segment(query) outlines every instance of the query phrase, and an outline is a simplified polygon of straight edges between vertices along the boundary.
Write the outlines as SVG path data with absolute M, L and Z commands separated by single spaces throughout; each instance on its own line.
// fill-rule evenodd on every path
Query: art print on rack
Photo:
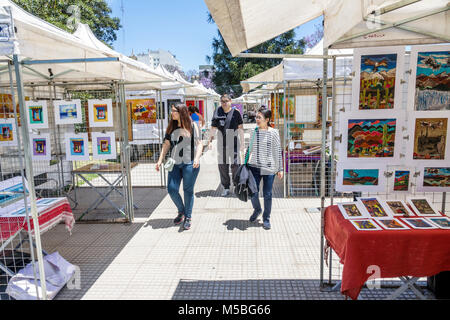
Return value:
M 343 216 L 347 219 L 356 219 L 369 218 L 362 208 L 361 207 L 360 203 L 356 202 L 351 202 L 349 203 L 340 203 L 339 202 L 338 207 Z
M 26 111 L 26 115 L 28 122 L 29 129 L 48 129 L 48 116 L 47 101 L 42 100 L 40 101 L 26 101 L 25 103 Z
M 386 200 L 381 202 L 384 207 L 391 215 L 395 217 L 395 216 L 408 217 L 415 216 L 413 212 L 409 209 L 406 203 L 402 200 Z
M 73 133 L 65 133 L 66 155 L 66 160 L 71 161 L 86 161 L 90 160 L 89 154 L 88 133 L 81 133 L 77 134 Z
M 114 124 L 113 120 L 113 116 L 112 99 L 105 99 L 101 100 L 88 100 L 89 116 L 89 123 L 90 127 L 112 127 Z
M 30 137 L 31 156 L 34 161 L 50 161 L 51 159 L 51 145 L 50 134 L 33 135 L 33 133 Z
M 368 215 L 373 218 L 386 218 L 391 217 L 391 215 L 389 211 L 383 206 L 380 200 L 376 197 L 359 197 L 355 198 L 362 204 L 362 206 Z
M 116 145 L 115 132 L 104 132 L 106 133 L 98 132 L 93 132 L 92 135 L 93 155 L 93 159 L 98 160 L 109 160 L 116 159 L 117 157 Z
M 416 190 L 422 192 L 450 192 L 450 166 L 445 167 L 443 166 L 421 166 L 420 169 L 420 174 L 417 180 L 418 180 Z
M 77 124 L 82 123 L 83 120 L 82 117 L 81 99 L 75 99 L 69 101 L 63 100 L 55 101 L 53 102 L 54 108 L 55 120 L 55 124 L 59 125 L 72 124 Z
M 0 146 L 17 146 L 16 138 L 15 121 L 14 119 L 0 119 Z
M 337 169 L 336 186 L 336 190 L 342 192 L 351 192 L 355 191 L 364 192 L 381 192 L 385 190 L 386 184 L 386 177 L 384 176 L 385 166 L 377 164 L 366 164 L 366 165 L 351 163 L 346 163 L 338 162 Z

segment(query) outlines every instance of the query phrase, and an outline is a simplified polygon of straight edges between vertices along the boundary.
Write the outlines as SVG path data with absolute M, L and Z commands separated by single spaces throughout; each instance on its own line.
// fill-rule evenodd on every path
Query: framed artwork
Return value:
M 409 79 L 408 89 L 408 107 L 416 111 L 437 111 L 450 110 L 450 66 L 448 62 L 450 58 L 450 45 L 435 45 L 431 46 L 413 46 L 411 49 L 411 75 Z
M 408 227 L 398 219 L 392 218 L 380 218 L 376 220 L 382 227 L 383 228 L 387 230 L 409 230 L 410 228 Z
M 385 170 L 385 167 L 381 165 L 373 165 L 367 164 L 363 165 L 359 164 L 354 164 L 350 162 L 344 162 L 340 161 L 337 166 L 336 187 L 336 191 L 347 192 L 381 192 L 385 191 L 386 183 L 386 178 L 384 174 Z
M 25 181 L 26 188 L 24 191 L 23 181 L 21 176 L 16 176 L 16 177 L 2 181 L 0 181 L 0 208 L 3 208 L 11 204 L 16 201 L 24 198 L 24 192 L 26 190 L 27 196 L 29 193 L 28 184 L 26 180 Z
M 403 138 L 402 130 L 403 126 L 403 117 L 379 117 L 371 115 L 363 115 L 360 117 L 355 116 L 343 118 L 341 123 L 342 141 L 341 147 L 339 148 L 340 158 L 342 160 L 346 159 L 367 162 L 378 162 L 383 161 L 394 165 L 400 158 L 401 147 Z M 352 113 L 355 115 L 362 113 Z
M 15 121 L 14 119 L 10 118 L 8 119 L 0 119 L 0 146 L 17 146 L 16 138 Z
M 369 110 L 376 113 L 385 109 L 390 109 L 401 108 L 402 97 L 401 82 L 403 74 L 404 56 L 404 47 L 379 47 L 375 48 L 354 49 L 353 70 L 355 75 L 352 82 L 352 110 Z
M 55 122 L 56 125 L 72 124 L 77 124 L 82 123 L 82 113 L 81 102 L 79 98 L 78 99 L 68 101 L 62 100 L 52 102 L 54 106 Z
M 333 97 L 327 97 L 327 109 L 328 117 L 327 121 L 332 121 L 332 115 L 333 101 Z
M 103 100 L 88 100 L 89 116 L 89 123 L 90 127 L 110 127 L 114 126 L 113 120 L 112 99 L 105 99 Z
M 392 217 L 390 213 L 381 203 L 381 201 L 376 197 L 358 197 L 356 198 L 362 205 L 362 207 L 369 216 L 373 218 L 385 218 Z
M 65 133 L 66 153 L 66 160 L 71 161 L 86 161 L 90 160 L 89 156 L 88 133 L 81 133 L 77 134 L 73 133 Z
M 450 229 L 450 218 L 448 217 L 431 217 L 429 218 L 425 218 L 425 219 L 441 229 Z
M 409 136 L 409 140 L 407 152 L 407 161 L 416 165 L 417 163 L 431 165 L 441 165 L 445 161 L 450 161 L 450 147 L 447 145 L 450 140 L 449 119 L 449 111 L 435 111 L 431 112 L 427 111 L 417 111 L 412 114 L 409 125 L 410 129 Z
M 32 134 L 30 135 L 30 139 L 31 155 L 33 160 L 38 161 L 50 161 L 51 159 L 51 145 L 50 134 L 46 134 L 36 135 Z
M 98 132 L 92 132 L 92 141 L 93 159 L 98 160 L 102 160 L 115 159 L 117 158 L 115 132 L 108 132 L 104 133 Z
M 411 191 L 411 184 L 414 173 L 414 172 L 415 171 L 410 168 L 400 168 L 396 169 L 393 169 L 389 184 L 389 189 L 391 192 L 398 193 L 410 193 Z
M 440 215 L 437 210 L 435 210 L 427 198 L 423 197 L 424 198 L 411 198 L 411 197 L 407 199 L 408 204 L 409 204 L 417 215 L 422 216 L 433 216 Z
M 26 117 L 27 115 L 29 129 L 48 129 L 48 116 L 47 101 L 43 100 L 38 101 L 25 101 Z
M 411 227 L 415 229 L 436 229 L 437 227 L 435 225 L 428 221 L 424 218 L 403 218 L 404 223 L 405 222 Z
M 317 123 L 319 118 L 318 117 L 318 95 L 296 95 L 295 98 L 295 123 Z
M 357 230 L 364 231 L 371 231 L 382 230 L 382 228 L 375 223 L 372 219 L 355 219 L 353 220 L 349 220 Z
M 365 218 L 369 218 L 369 217 L 364 211 L 361 207 L 361 204 L 357 202 L 352 202 L 348 203 L 338 203 L 338 207 L 340 210 L 343 216 L 347 219 L 356 219 L 354 218 L 360 219 Z
M 422 192 L 450 192 L 450 165 L 445 167 L 441 167 L 433 166 L 434 167 L 422 166 L 420 169 L 420 174 L 417 180 L 416 190 Z
M 392 216 L 397 217 L 395 216 L 405 217 L 409 217 L 413 216 L 414 217 L 415 215 L 409 208 L 407 204 L 402 200 L 386 200 L 381 202 L 381 203 L 384 207 Z
M 133 123 L 140 124 L 148 124 L 153 123 L 153 124 L 157 122 L 157 113 L 155 99 L 151 98 L 149 99 L 137 99 L 127 100 L 127 105 L 130 111 Z

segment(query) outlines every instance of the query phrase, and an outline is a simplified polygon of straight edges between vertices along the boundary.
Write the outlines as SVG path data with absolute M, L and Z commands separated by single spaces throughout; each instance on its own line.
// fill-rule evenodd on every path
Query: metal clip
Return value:
M 405 156 L 405 154 L 401 153 L 400 154 L 400 158 L 404 158 Z
M 106 129 L 104 129 L 100 132 L 103 134 L 106 134 Z
M 401 84 L 405 84 L 407 82 L 405 80 L 401 79 L 400 82 Z
M 402 138 L 405 140 L 409 140 L 409 135 L 407 135 Z
M 411 188 L 412 187 L 415 187 L 417 185 L 413 183 L 410 183 Z
M 415 172 L 413 176 L 413 177 L 417 177 L 421 175 L 419 174 L 422 172 L 418 171 L 420 172 Z
M 392 172 L 386 171 L 388 172 L 384 172 L 384 176 L 388 178 L 392 176 L 393 174 L 393 172 Z
M 402 131 L 406 131 L 409 129 L 406 127 L 402 126 Z
M 411 74 L 412 73 L 412 69 L 410 69 L 404 72 L 407 74 Z
M 339 112 L 345 112 L 345 108 L 343 106 L 340 110 L 339 108 Z
M 336 141 L 340 141 L 338 142 L 342 143 L 342 134 L 341 134 L 338 136 L 334 137 L 335 142 Z
M 354 71 L 350 73 L 350 76 L 355 77 L 355 71 Z

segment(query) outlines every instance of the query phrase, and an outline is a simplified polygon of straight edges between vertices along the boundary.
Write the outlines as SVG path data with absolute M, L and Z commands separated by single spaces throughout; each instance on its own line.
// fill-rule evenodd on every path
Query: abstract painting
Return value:
M 378 185 L 379 181 L 380 169 L 343 169 L 343 185 L 353 186 L 358 185 L 365 185 L 374 186 Z
M 418 180 L 417 191 L 430 192 L 446 192 L 450 191 L 450 167 L 428 167 L 424 166 L 422 170 Z
M 436 229 L 436 227 L 425 219 L 426 218 L 404 218 L 403 221 L 405 222 L 413 228 L 416 229 Z
M 54 101 L 55 115 L 55 124 L 59 125 L 70 124 L 77 124 L 82 123 L 82 114 L 81 101 L 78 99 L 75 100 L 67 101 L 62 100 L 58 101 Z
M 387 200 L 381 203 L 386 205 L 383 206 L 394 216 L 400 216 L 405 217 L 416 216 L 409 209 L 405 202 L 401 200 Z
M 382 230 L 373 220 L 369 219 L 366 219 L 362 220 L 349 220 L 357 230 L 364 231 L 371 231 Z
M 390 217 L 390 214 L 385 209 L 382 205 L 378 198 L 374 197 L 369 197 L 365 198 L 361 197 L 357 197 L 357 200 L 361 202 L 364 208 L 371 217 L 375 218 L 386 217 Z
M 433 224 L 442 229 L 450 229 L 450 218 L 448 217 L 438 217 L 434 218 L 424 218 L 429 221 Z
M 411 170 L 394 170 L 393 173 L 392 191 L 397 192 L 408 192 L 410 188 L 409 189 L 411 177 Z
M 408 204 L 409 204 L 417 215 L 422 216 L 439 215 L 439 214 L 432 206 L 427 198 L 407 198 Z
M 40 135 L 30 135 L 30 145 L 32 149 L 31 151 L 32 159 L 38 161 L 50 161 L 51 159 L 51 145 L 50 134 L 42 134 Z
M 359 219 L 364 218 L 369 218 L 364 212 L 361 208 L 359 203 L 357 202 L 354 202 L 350 203 L 339 203 L 338 206 L 342 214 L 346 219 L 350 219 L 359 218 Z
M 5 207 L 19 199 L 23 199 L 24 194 L 23 181 L 21 175 L 13 178 L 2 181 L 0 181 L 0 207 Z M 28 185 L 25 179 L 26 188 L 26 192 L 28 195 Z
M 47 105 L 47 101 L 44 100 L 40 101 L 27 101 L 25 102 L 27 118 L 28 120 L 28 125 L 30 129 L 44 129 L 48 128 L 48 118 Z
M 112 99 L 105 99 L 103 100 L 88 100 L 89 116 L 89 123 L 90 127 L 111 127 L 114 125 L 113 118 Z
M 138 124 L 153 124 L 157 122 L 157 116 L 155 99 L 134 99 L 132 100 L 127 100 L 127 104 L 133 123 Z
M 386 177 L 384 174 L 386 167 L 380 164 L 357 164 L 350 162 L 339 161 L 337 165 L 336 190 L 342 192 L 381 192 L 385 191 L 386 185 Z
M 448 118 L 416 118 L 415 122 L 413 159 L 418 160 L 432 160 L 434 159 L 441 160 L 445 159 L 447 138 L 448 122 Z
M 93 156 L 93 160 L 100 160 L 117 159 L 116 148 L 115 132 L 108 132 L 104 133 L 98 132 L 92 132 Z
M 14 119 L 1 119 L 0 122 L 0 146 L 13 146 L 16 144 L 15 133 L 15 126 Z
M 409 228 L 404 224 L 397 219 L 393 218 L 379 218 L 381 219 L 377 219 L 377 221 L 384 229 L 389 230 L 409 230 Z
M 73 133 L 65 133 L 66 153 L 66 160 L 71 161 L 89 161 L 89 156 L 88 133 L 81 133 L 77 134 Z

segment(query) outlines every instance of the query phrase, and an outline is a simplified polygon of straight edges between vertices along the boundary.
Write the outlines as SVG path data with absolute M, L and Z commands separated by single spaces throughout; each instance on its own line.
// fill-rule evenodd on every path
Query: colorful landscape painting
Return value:
M 130 111 L 133 122 L 137 124 L 145 124 L 156 123 L 157 117 L 156 106 L 155 99 L 135 99 L 133 100 L 127 100 L 127 104 Z
M 433 226 L 428 223 L 422 218 L 408 218 L 403 220 L 405 220 L 405 221 L 415 228 L 422 229 L 430 229 L 434 228 Z
M 431 207 L 426 199 L 411 199 L 411 201 L 420 214 L 427 215 L 436 215 L 436 214 L 432 207 Z
M 384 209 L 376 198 L 363 198 L 365 199 L 360 199 L 360 200 L 366 208 L 371 217 L 388 217 L 388 215 Z
M 415 106 L 415 110 L 421 111 L 434 110 L 450 110 L 450 66 L 449 62 L 450 56 L 450 51 L 441 51 L 439 52 L 418 52 L 417 62 L 416 81 Z
M 446 140 L 448 125 L 448 118 L 417 118 L 415 124 L 413 159 L 420 159 L 424 160 L 435 159 L 439 159 L 443 160 L 445 158 Z
M 441 228 L 446 229 L 450 229 L 450 219 L 447 217 L 443 217 L 441 218 L 428 218 L 429 220 L 437 225 Z
M 432 167 L 425 167 L 424 172 L 423 187 L 443 187 L 447 188 L 450 187 L 450 167 L 438 167 L 440 168 Z
M 385 158 L 394 157 L 395 138 L 396 128 L 396 119 L 352 119 L 348 121 L 348 142 L 347 157 L 352 158 L 372 158 L 376 157 Z
M 77 118 L 77 105 L 75 104 L 67 104 L 63 105 L 59 105 L 59 114 L 60 120 L 67 120 L 71 119 L 76 120 Z
M 375 109 L 394 109 L 394 99 L 397 61 L 397 54 L 384 54 L 380 55 L 361 55 L 360 89 L 359 110 Z
M 395 170 L 394 173 L 394 185 L 393 190 L 396 191 L 407 191 L 409 190 L 410 172 L 411 171 Z
M 352 220 L 351 222 L 353 223 L 358 230 L 377 230 L 379 229 L 372 221 L 368 220 Z
M 343 169 L 343 185 L 351 185 L 349 186 L 356 185 L 377 186 L 379 179 L 379 169 Z
M 405 217 L 407 217 L 411 216 L 410 212 L 407 209 L 403 204 L 401 201 L 393 201 L 387 200 L 386 203 L 395 215 L 401 215 Z
M 345 211 L 349 218 L 350 217 L 361 217 L 364 215 L 359 211 L 358 207 L 354 204 L 345 204 L 341 206 L 343 207 Z
M 379 219 L 381 220 L 377 220 L 387 229 L 407 229 L 406 227 L 401 224 L 395 219 Z

